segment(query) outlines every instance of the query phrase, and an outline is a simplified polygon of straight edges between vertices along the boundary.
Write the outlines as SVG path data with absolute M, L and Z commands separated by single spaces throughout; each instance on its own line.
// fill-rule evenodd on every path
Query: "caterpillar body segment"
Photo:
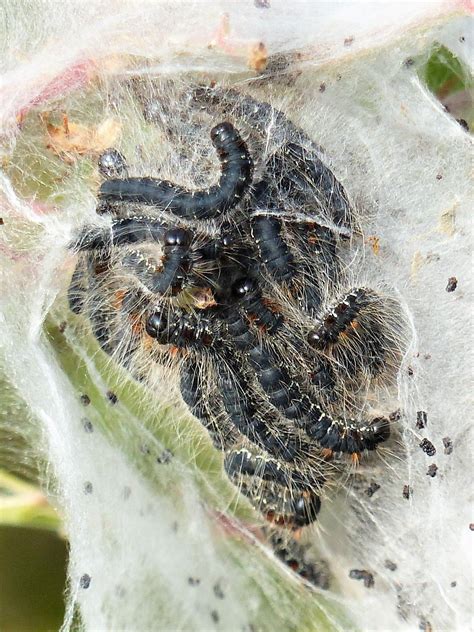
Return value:
M 221 164 L 221 175 L 218 183 L 205 190 L 190 191 L 168 181 L 155 178 L 131 178 L 106 180 L 101 186 L 99 195 L 103 199 L 152 205 L 170 211 L 179 217 L 193 219 L 211 219 L 231 210 L 239 201 L 251 183 L 253 168 L 253 163 L 246 146 L 239 134 L 229 122 L 223 122 L 211 129 L 211 138 Z

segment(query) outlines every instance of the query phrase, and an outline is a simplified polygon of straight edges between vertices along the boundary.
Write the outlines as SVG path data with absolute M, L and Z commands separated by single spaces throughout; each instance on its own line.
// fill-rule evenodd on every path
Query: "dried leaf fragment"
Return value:
M 77 157 L 73 155 L 98 154 L 114 144 L 120 132 L 120 123 L 114 118 L 108 118 L 96 127 L 90 127 L 70 121 L 65 113 L 63 116 L 63 124 L 60 126 L 56 126 L 50 123 L 45 116 L 46 127 L 48 135 L 47 147 L 59 156 L 63 157 L 66 153 L 69 159 Z
M 459 205 L 459 200 L 456 200 L 452 205 L 441 214 L 439 223 L 437 228 L 438 232 L 446 234 L 450 236 L 454 235 L 455 231 L 455 226 L 456 212 Z
M 266 47 L 263 42 L 259 42 L 259 43 L 251 47 L 248 62 L 248 66 L 252 69 L 258 72 L 262 72 L 266 69 L 268 61 L 268 52 Z
M 418 274 L 419 270 L 423 264 L 425 260 L 423 256 L 420 251 L 416 251 L 412 257 L 411 266 L 411 274 L 410 274 L 412 281 L 416 281 Z
M 380 238 L 374 235 L 373 236 L 369 236 L 367 240 L 373 251 L 374 255 L 378 255 L 380 251 Z

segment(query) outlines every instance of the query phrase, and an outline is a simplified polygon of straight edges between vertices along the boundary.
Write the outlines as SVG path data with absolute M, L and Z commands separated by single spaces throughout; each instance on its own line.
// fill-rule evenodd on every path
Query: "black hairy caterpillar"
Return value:
M 390 436 L 390 423 L 388 419 L 383 417 L 374 419 L 369 423 L 362 425 L 354 420 L 348 423 L 347 421 L 331 419 L 322 412 L 317 411 L 318 418 L 313 417 L 306 423 L 305 430 L 309 436 L 319 441 L 324 447 L 332 452 L 345 452 L 353 455 L 357 455 L 365 450 L 375 450 L 379 444 L 386 441 Z
M 180 312 L 175 312 L 170 319 L 164 309 L 151 315 L 146 322 L 146 332 L 161 344 L 170 344 L 178 347 L 211 350 L 216 348 L 221 356 L 226 355 L 225 349 L 235 344 L 236 350 L 248 352 L 249 362 L 254 369 L 258 381 L 269 402 L 273 405 L 288 419 L 302 417 L 312 405 L 302 397 L 284 369 L 276 367 L 275 359 L 261 347 L 240 315 L 234 313 L 224 316 L 222 322 L 215 321 L 206 314 L 193 315 Z M 249 389 L 243 377 L 238 377 L 237 371 L 232 369 L 232 361 L 229 357 L 225 363 L 216 364 L 216 372 L 224 407 L 231 421 L 239 431 L 270 454 L 274 454 L 285 460 L 293 460 L 298 450 L 298 446 L 290 440 L 271 436 L 269 425 L 252 405 L 247 395 Z
M 320 325 L 308 334 L 308 341 L 311 346 L 317 349 L 323 349 L 330 344 L 336 343 L 342 333 L 344 333 L 351 324 L 356 318 L 363 307 L 367 305 L 367 297 L 368 291 L 363 288 L 357 288 L 348 293 L 333 309 L 330 313 L 325 315 Z
M 152 241 L 162 245 L 162 256 L 160 262 L 152 265 L 150 259 L 145 257 L 138 251 L 127 252 L 122 261 L 122 265 L 127 268 L 131 268 L 140 278 L 143 284 L 153 293 L 164 294 L 169 290 L 176 291 L 181 290 L 192 265 L 189 256 L 190 236 L 189 232 L 182 228 L 167 229 L 163 224 L 143 218 L 116 220 L 109 231 L 97 232 L 84 232 L 76 242 L 76 249 L 81 250 L 102 250 L 105 256 L 113 247 Z
M 316 439 L 323 448 L 338 452 L 356 453 L 366 450 L 372 450 L 389 437 L 389 420 L 384 418 L 378 418 L 369 423 L 360 424 L 353 420 L 334 419 L 324 412 L 320 405 L 302 392 L 300 386 L 292 380 L 273 353 L 263 347 L 238 312 L 233 311 L 221 314 L 217 321 L 202 314 L 196 315 L 175 313 L 169 321 L 163 312 L 153 314 L 147 321 L 146 329 L 148 334 L 162 344 L 171 344 L 181 347 L 229 348 L 235 345 L 236 351 L 243 352 L 254 372 L 260 386 L 268 400 L 286 419 L 295 421 L 311 439 Z M 237 429 L 270 453 L 274 453 L 275 448 L 266 430 L 267 426 L 250 408 L 245 398 L 238 394 L 247 390 L 245 386 L 238 386 L 239 380 L 228 367 L 219 368 L 218 379 L 225 406 L 230 417 Z M 287 446 L 279 455 L 286 460 L 294 457 L 295 450 Z
M 289 189 L 287 193 L 294 195 L 295 191 L 300 194 L 312 193 L 313 197 L 320 198 L 324 207 L 331 212 L 332 218 L 337 226 L 349 228 L 353 225 L 353 213 L 344 188 L 324 162 L 322 158 L 323 152 L 302 130 L 289 121 L 283 113 L 267 103 L 257 101 L 251 97 L 230 89 L 199 87 L 192 90 L 191 100 L 202 106 L 213 106 L 218 108 L 220 112 L 227 114 L 231 113 L 238 120 L 242 120 L 255 129 L 264 137 L 271 131 L 276 143 L 282 146 L 282 158 L 275 154 L 269 162 L 270 174 L 277 185 L 284 178 L 283 190 L 287 184 Z M 282 168 L 286 160 L 290 162 L 290 169 Z M 293 142 L 288 142 L 289 137 Z
M 174 311 L 169 319 L 166 307 L 155 312 L 146 320 L 146 331 L 149 336 L 155 339 L 161 344 L 171 344 L 178 347 L 209 348 L 224 344 L 224 340 L 221 333 L 217 331 L 213 320 L 206 314 L 201 313 L 193 315 L 180 311 Z
M 218 282 L 212 273 L 214 267 L 218 277 L 225 269 L 225 258 L 233 248 L 233 239 L 229 236 L 213 239 L 192 232 L 185 228 L 176 226 L 170 227 L 167 221 L 144 217 L 114 219 L 110 227 L 105 229 L 83 230 L 80 235 L 70 246 L 77 251 L 98 251 L 103 259 L 109 257 L 112 251 L 121 251 L 124 246 L 135 246 L 133 250 L 126 249 L 121 260 L 121 265 L 137 276 L 145 287 L 151 292 L 163 294 L 168 290 L 179 290 L 188 285 L 203 283 L 214 285 Z M 137 248 L 144 246 L 160 246 L 157 252 L 158 258 L 150 253 L 149 248 L 145 253 Z M 206 274 L 206 265 L 210 261 L 210 271 Z M 206 243 L 201 242 L 206 237 Z M 217 260 L 219 266 L 214 265 Z
M 293 278 L 295 271 L 294 261 L 293 257 L 281 235 L 282 229 L 282 222 L 279 218 L 272 216 L 258 215 L 252 218 L 251 223 L 252 236 L 257 246 L 259 257 L 265 268 L 273 278 L 279 282 L 286 282 Z
M 255 212 L 251 215 L 250 227 L 253 239 L 255 240 L 263 274 L 288 288 L 292 295 L 297 295 L 299 305 L 310 315 L 317 314 L 322 302 L 323 290 L 321 286 L 329 281 L 333 282 L 337 277 L 339 264 L 336 252 L 336 239 L 329 229 L 313 223 L 298 225 L 277 214 L 282 211 L 275 206 L 268 181 L 263 180 L 256 186 L 254 194 Z M 288 236 L 293 243 L 293 248 L 290 247 Z M 276 215 L 268 215 L 267 212 L 276 212 Z
M 293 488 L 289 482 L 284 480 L 281 468 L 276 466 L 267 460 L 255 459 L 241 451 L 227 456 L 224 463 L 225 470 L 229 477 L 239 488 L 240 492 L 249 498 L 265 516 L 269 522 L 294 530 L 299 529 L 310 524 L 316 520 L 321 507 L 320 497 L 317 491 L 308 489 L 300 490 Z
M 335 359 L 338 366 L 350 375 L 354 377 L 361 372 L 374 377 L 381 373 L 392 365 L 397 365 L 400 361 L 394 340 L 400 336 L 403 319 L 399 306 L 394 300 L 386 298 L 367 288 L 354 288 L 348 292 L 320 317 L 315 328 L 311 328 L 307 335 L 308 345 Z
M 333 287 L 341 276 L 341 267 L 337 252 L 337 241 L 330 229 L 314 223 L 303 223 L 287 222 L 286 226 L 289 232 L 293 246 L 298 252 L 300 256 L 298 263 L 300 274 L 304 276 L 302 306 L 310 314 L 314 316 L 319 313 L 323 291 L 322 286 Z M 320 279 L 320 283 L 310 282 L 317 274 Z
M 240 486 L 242 475 L 254 477 L 291 491 L 291 503 L 287 500 L 280 505 L 278 495 L 271 500 L 268 494 L 262 494 L 261 488 L 257 491 L 250 486 L 246 487 L 246 492 L 256 501 L 262 501 L 268 511 L 286 524 L 298 528 L 314 521 L 321 506 L 317 491 L 324 485 L 324 480 L 317 471 L 313 472 L 291 467 L 291 462 L 278 460 L 270 458 L 264 453 L 253 455 L 245 448 L 234 448 L 239 438 L 232 429 L 236 418 L 229 426 L 229 420 L 232 415 L 248 415 L 250 410 L 246 395 L 240 392 L 237 400 L 235 388 L 222 391 L 224 396 L 229 393 L 226 405 L 231 415 L 220 421 L 220 432 L 217 433 L 212 417 L 200 396 L 199 376 L 196 367 L 187 360 L 181 369 L 181 391 L 186 402 L 191 408 L 193 412 L 209 431 L 216 445 L 225 451 L 224 468 L 230 479 Z M 226 383 L 228 374 L 223 379 Z M 301 443 L 300 450 L 305 446 Z M 260 495 L 258 500 L 255 494 Z
M 127 255 L 121 262 L 126 266 L 131 266 L 145 286 L 153 293 L 164 294 L 170 289 L 173 294 L 182 289 L 190 270 L 191 264 L 188 254 L 190 239 L 189 233 L 183 229 L 178 228 L 166 231 L 163 237 L 163 256 L 159 266 L 151 264 L 149 259 L 143 258 L 140 253 L 135 251 Z
M 306 581 L 323 589 L 329 588 L 329 574 L 327 564 L 320 561 L 316 562 L 307 559 L 306 548 L 294 539 L 282 536 L 281 531 L 274 531 L 270 536 L 270 541 L 274 549 L 276 556 L 280 559 L 295 572 Z
M 342 186 L 314 151 L 304 149 L 301 145 L 294 143 L 288 143 L 284 148 L 284 154 L 293 164 L 293 169 L 287 173 L 283 172 L 279 184 L 285 194 L 299 198 L 303 205 L 315 203 L 314 190 L 318 191 L 320 196 L 320 203 L 331 208 L 333 220 L 337 226 L 351 227 L 351 215 L 348 211 L 349 206 L 346 194 Z M 309 200 L 305 200 L 304 196 L 310 194 Z
M 264 327 L 267 332 L 271 334 L 278 330 L 283 322 L 283 316 L 269 309 L 264 303 L 262 295 L 256 281 L 251 278 L 242 278 L 235 282 L 232 289 L 234 294 L 245 312 L 257 326 Z
M 178 378 L 181 399 L 208 432 L 215 447 L 223 452 L 226 475 L 262 514 L 276 526 L 298 529 L 315 522 L 326 485 L 336 468 L 330 460 L 335 454 L 340 468 L 346 453 L 357 461 L 364 452 L 374 450 L 391 436 L 388 415 L 363 418 L 364 403 L 357 398 L 375 376 L 386 381 L 398 368 L 400 330 L 393 323 L 401 317 L 394 301 L 369 288 L 355 288 L 341 297 L 341 288 L 347 287 L 340 259 L 341 242 L 356 223 L 346 192 L 324 161 L 321 149 L 278 110 L 232 90 L 198 88 L 192 92 L 192 102 L 209 110 L 213 124 L 217 115 L 232 119 L 213 126 L 212 139 L 222 165 L 219 183 L 206 190 L 192 192 L 166 181 L 149 178 L 107 179 L 101 186 L 98 209 L 110 226 L 84 229 L 70 246 L 80 254 L 69 291 L 70 309 L 86 316 L 102 349 L 130 370 L 134 376 L 149 382 L 156 364 Z M 240 122 L 263 140 L 272 135 L 271 156 L 250 153 L 239 134 Z M 102 175 L 127 175 L 121 154 L 112 150 L 101 161 Z M 253 183 L 254 162 L 259 181 Z
M 288 282 L 292 279 L 295 274 L 294 258 L 287 245 L 282 237 L 282 220 L 274 216 L 262 214 L 263 215 L 255 215 L 251 218 L 250 227 L 252 236 L 256 244 L 259 257 L 268 273 L 279 283 Z M 270 198 L 268 182 L 262 181 L 255 188 L 255 194 L 256 210 L 267 210 L 271 209 L 272 205 Z
M 114 247 L 145 242 L 160 242 L 163 238 L 167 229 L 162 222 L 144 217 L 135 217 L 118 219 L 113 222 L 109 229 L 87 229 L 83 230 L 79 236 L 71 245 L 72 248 L 79 251 L 103 250 L 107 251 Z
M 179 217 L 198 219 L 208 219 L 219 215 L 232 209 L 239 201 L 251 182 L 253 167 L 253 163 L 244 142 L 230 123 L 224 122 L 212 128 L 211 139 L 220 159 L 222 172 L 218 183 L 203 191 L 188 191 L 170 182 L 158 179 L 144 178 L 109 179 L 102 184 L 99 195 L 104 199 L 155 205 L 172 212 Z
M 288 470 L 289 464 L 270 458 L 264 454 L 251 454 L 247 449 L 233 447 L 239 440 L 228 419 L 224 420 L 220 419 L 218 429 L 201 396 L 202 388 L 196 368 L 188 359 L 181 367 L 180 387 L 183 398 L 194 414 L 207 429 L 216 447 L 225 451 L 224 468 L 228 476 L 239 488 L 266 516 L 272 522 L 296 529 L 312 523 L 316 518 L 321 506 L 318 491 L 325 481 L 320 476 L 313 480 L 299 469 Z M 264 486 L 260 483 L 252 484 L 252 480 L 265 481 Z M 244 481 L 243 477 L 249 479 L 249 485 Z M 286 490 L 284 496 L 277 491 Z
M 302 491 L 311 491 L 315 493 L 321 489 L 325 482 L 324 478 L 315 472 L 303 471 L 295 467 L 288 461 L 284 462 L 268 456 L 261 452 L 257 454 L 254 448 L 252 452 L 247 448 L 236 448 L 233 445 L 226 450 L 226 455 L 224 459 L 224 468 L 230 476 L 234 476 L 240 473 L 260 478 L 285 487 L 291 489 Z

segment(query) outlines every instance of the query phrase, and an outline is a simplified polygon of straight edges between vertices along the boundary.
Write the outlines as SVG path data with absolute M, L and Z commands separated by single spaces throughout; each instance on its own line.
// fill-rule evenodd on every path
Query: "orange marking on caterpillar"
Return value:
M 181 354 L 180 353 L 181 349 L 179 347 L 175 346 L 170 346 L 169 349 L 169 353 L 172 358 L 174 358 Z
M 136 314 L 131 314 L 129 317 L 129 322 L 130 320 L 131 324 L 132 333 L 136 335 L 141 334 L 143 330 L 143 324 L 142 320 L 140 316 Z
M 359 465 L 361 456 L 360 453 L 356 452 L 352 453 L 351 454 L 351 461 L 353 465 L 357 466 Z
M 143 337 L 143 345 L 145 349 L 145 350 L 150 351 L 152 350 L 155 342 L 155 340 L 150 336 L 145 331 Z
M 270 298 L 264 297 L 263 296 L 261 302 L 272 311 L 277 312 L 275 313 L 280 313 L 281 309 L 281 305 L 275 301 Z
M 297 541 L 301 540 L 302 535 L 303 531 L 301 527 L 296 527 L 292 529 L 292 534 L 293 538 Z
M 112 306 L 114 310 L 119 310 L 122 306 L 124 298 L 126 294 L 126 291 L 121 289 L 116 291 L 112 300 Z

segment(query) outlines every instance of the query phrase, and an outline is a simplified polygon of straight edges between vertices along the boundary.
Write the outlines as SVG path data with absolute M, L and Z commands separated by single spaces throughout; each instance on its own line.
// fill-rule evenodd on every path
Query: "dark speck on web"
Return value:
M 131 488 L 128 486 L 124 486 L 122 490 L 122 494 L 121 495 L 123 500 L 127 500 L 130 497 L 131 493 Z
M 436 449 L 432 442 L 425 438 L 420 442 L 419 446 L 427 456 L 434 456 L 436 453 Z
M 385 568 L 386 568 L 392 572 L 397 570 L 397 564 L 392 561 L 388 559 L 386 559 L 384 564 Z
M 376 491 L 377 492 L 380 488 L 380 485 L 374 482 L 371 482 L 369 486 L 365 491 L 365 494 L 366 492 L 367 496 L 372 497 Z
M 450 437 L 445 437 L 442 439 L 444 448 L 444 452 L 446 455 L 450 455 L 453 451 L 453 445 L 452 441 Z
M 82 405 L 87 406 L 89 405 L 91 401 L 88 395 L 86 394 L 82 394 L 80 397 L 80 401 Z
M 370 588 L 374 586 L 375 581 L 374 580 L 373 574 L 366 570 L 352 569 L 349 573 L 349 578 L 357 580 L 363 580 L 365 588 Z
M 109 390 L 108 392 L 107 390 L 106 396 L 110 403 L 113 405 L 117 403 L 118 399 L 116 394 Z
M 192 577 L 188 577 L 188 584 L 191 586 L 197 586 L 199 585 L 201 580 L 198 578 Z
M 83 574 L 80 579 L 79 584 L 82 589 L 88 589 L 90 585 L 91 581 L 91 579 L 90 575 L 86 574 Z
M 397 410 L 389 414 L 389 420 L 393 423 L 399 421 L 401 418 L 401 413 L 400 409 L 397 409 Z
M 446 290 L 448 293 L 453 292 L 456 290 L 458 281 L 456 277 L 449 277 L 448 280 L 447 287 L 446 285 Z
M 169 449 L 165 449 L 157 458 L 157 462 L 160 464 L 168 464 L 171 460 L 173 456 L 173 454 Z
M 94 429 L 92 422 L 89 419 L 85 418 L 84 417 L 82 421 L 83 427 L 86 433 L 92 433 Z
M 424 411 L 418 411 L 417 414 L 416 428 L 418 429 L 422 429 L 426 427 L 427 423 L 427 413 Z

